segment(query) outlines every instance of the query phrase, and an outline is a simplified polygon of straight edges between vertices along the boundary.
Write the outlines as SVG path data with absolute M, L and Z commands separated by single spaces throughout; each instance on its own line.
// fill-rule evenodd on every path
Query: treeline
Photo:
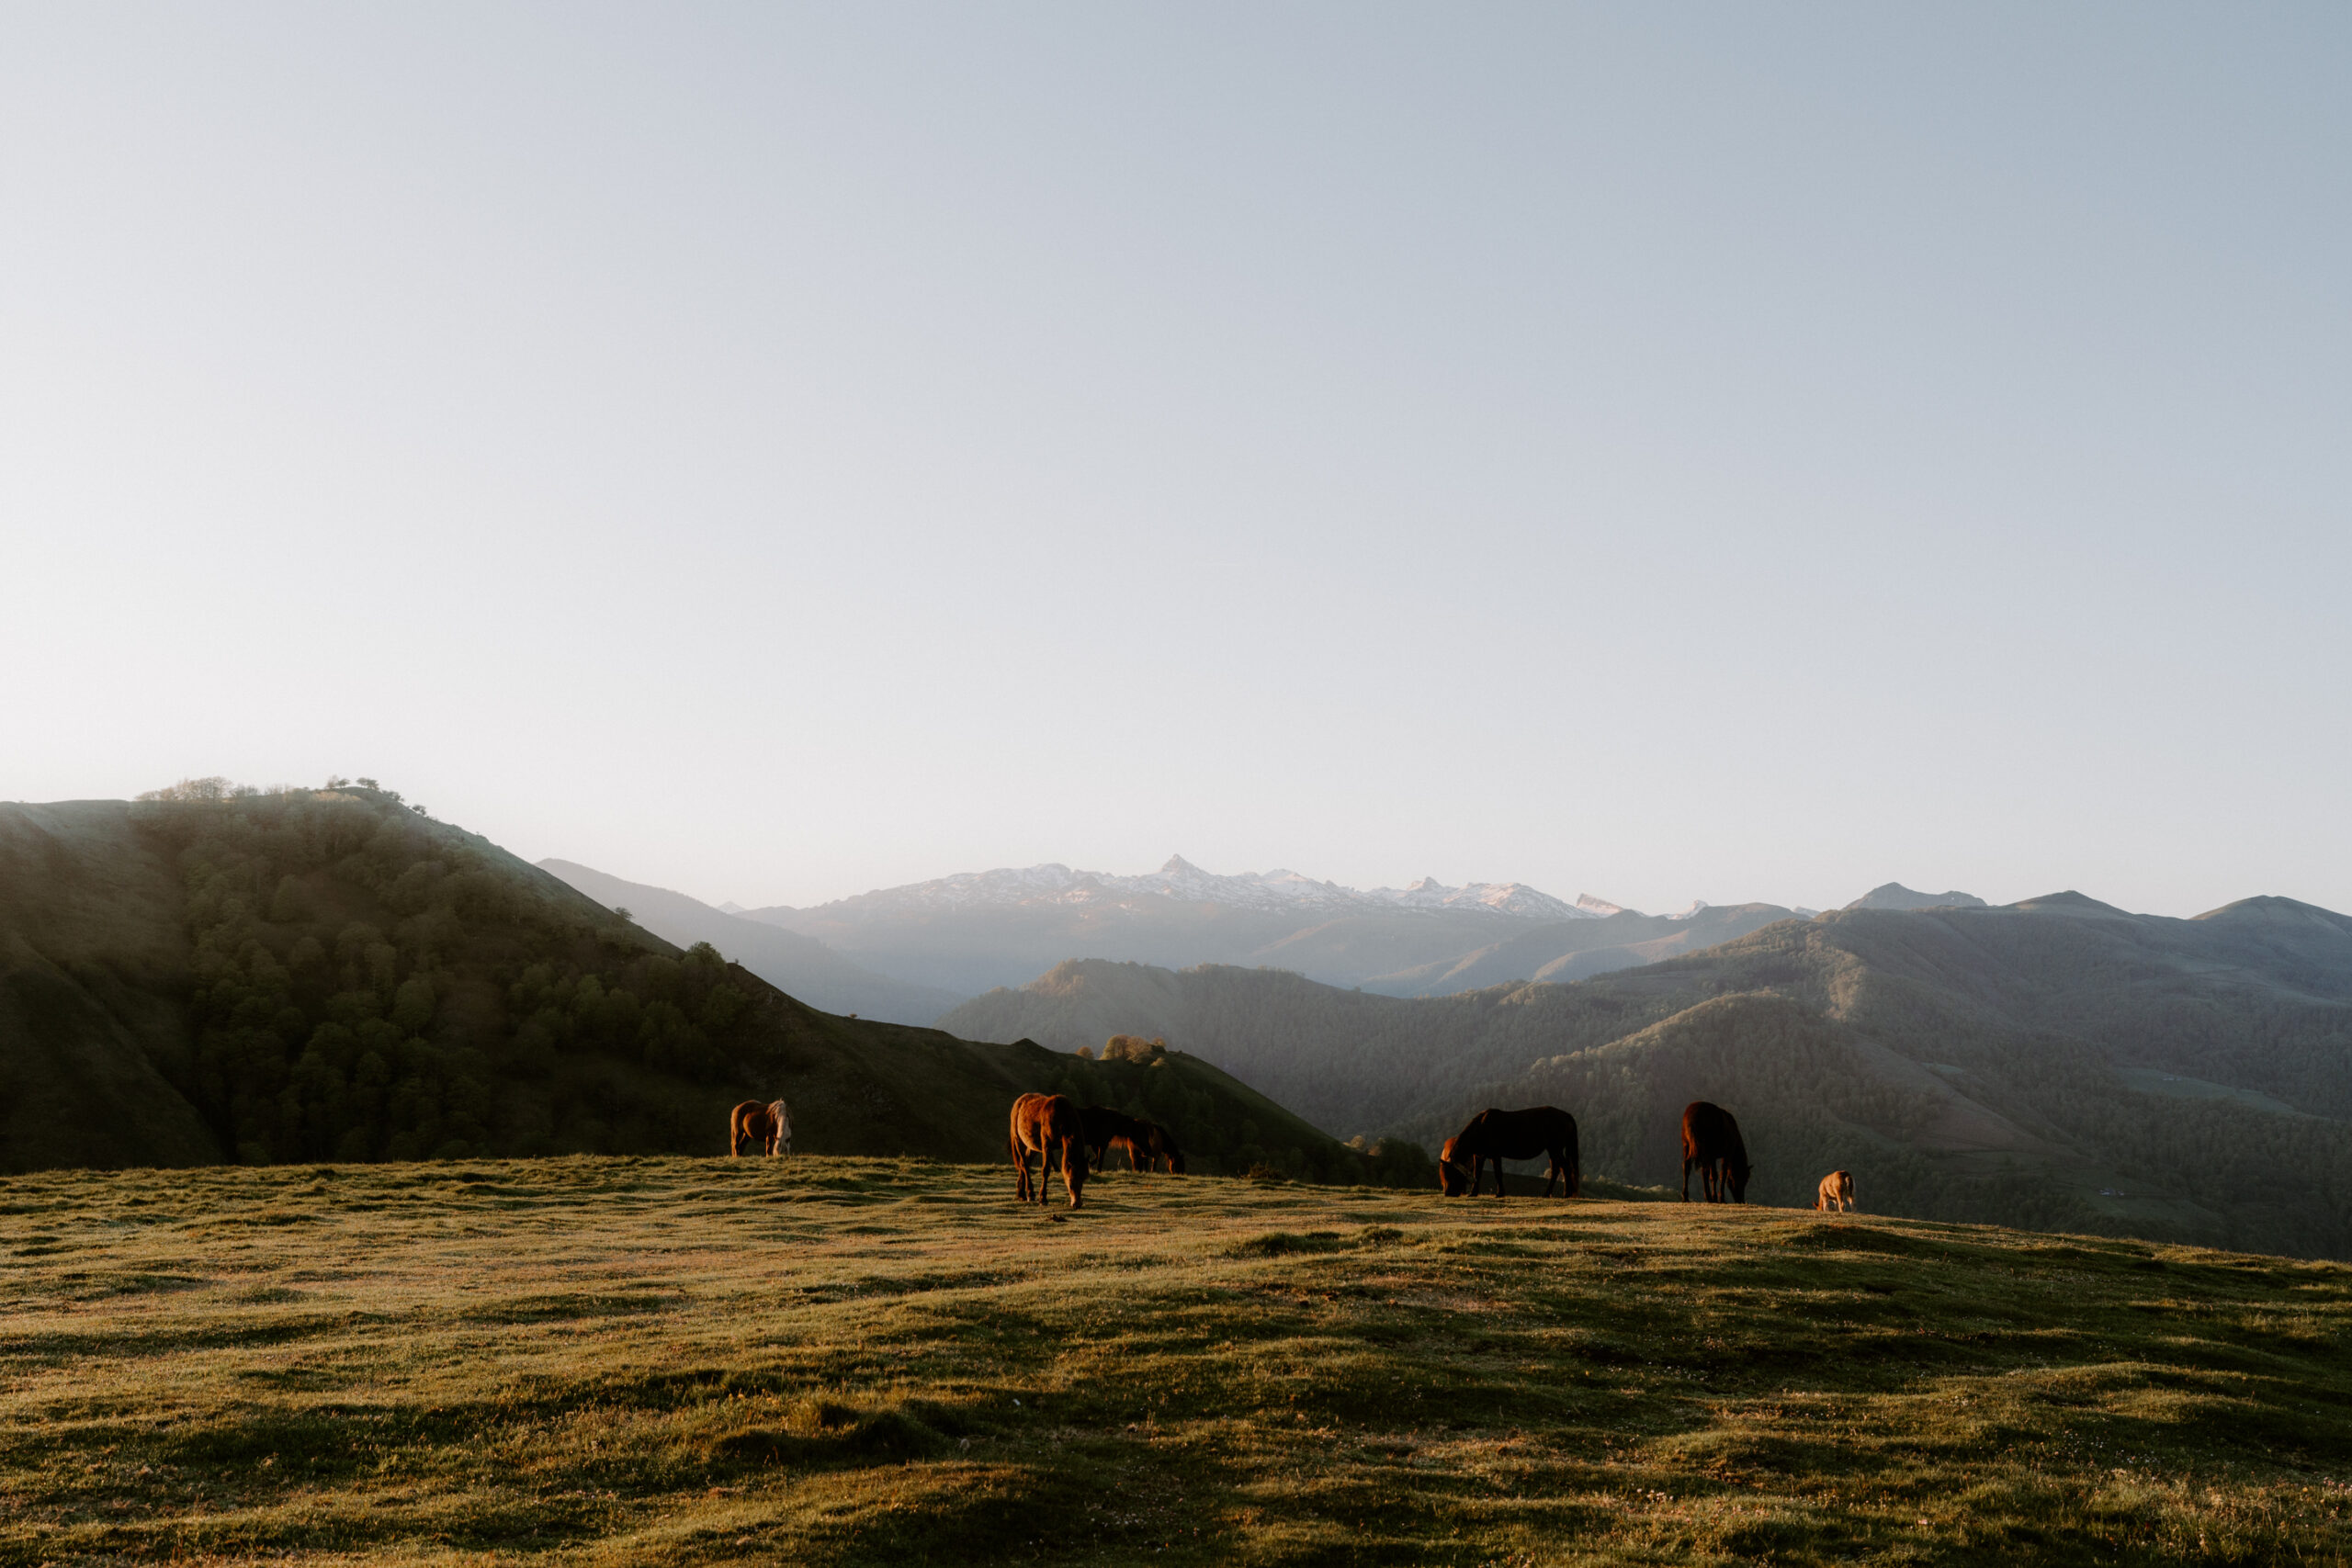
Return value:
M 676 1078 L 718 1086 L 738 1074 L 754 996 L 707 946 L 673 958 L 624 922 L 470 836 L 429 821 L 384 791 L 216 792 L 199 781 L 134 807 L 141 829 L 174 853 L 185 886 L 197 1039 L 191 1082 L 179 1085 L 239 1160 L 458 1157 L 475 1153 L 633 1152 L 676 1146 L 707 1113 L 699 1097 L 672 1093 Z

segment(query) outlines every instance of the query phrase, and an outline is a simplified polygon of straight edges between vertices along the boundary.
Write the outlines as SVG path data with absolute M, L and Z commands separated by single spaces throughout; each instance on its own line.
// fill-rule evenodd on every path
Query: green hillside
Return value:
M 152 800 L 0 807 L 0 1168 L 469 1157 L 482 1156 L 722 1151 L 728 1108 L 744 1099 L 788 1098 L 800 1151 L 1002 1160 L 1008 1102 L 1020 1092 L 1069 1083 L 1142 1108 L 1172 1128 L 1208 1171 L 1261 1165 L 1306 1178 L 1357 1180 L 1393 1174 L 1182 1052 L 1136 1064 L 1084 1064 L 1029 1043 L 978 1044 L 938 1032 L 823 1014 L 700 946 L 681 952 L 478 836 L 424 817 L 390 792 L 357 786 L 239 795 L 209 781 Z
M 1472 1202 L 1407 1191 L 1110 1175 L 1076 1215 L 1015 1204 L 1007 1172 L 921 1160 L 592 1158 L 196 1171 L 166 1183 L 92 1171 L 0 1178 L 0 1562 L 797 1563 L 1570 1564 L 2342 1564 L 2352 1552 L 2352 1270 L 2340 1265 L 1894 1219 L 1650 1202 Z
M 1679 1179 L 1676 1115 L 1690 1099 L 1713 1099 L 1739 1113 L 1758 1168 L 1752 1199 L 1804 1204 L 1824 1170 L 1852 1168 L 1865 1205 L 1876 1211 L 2169 1237 L 2314 1255 L 2352 1255 L 2352 919 L 2284 899 L 2252 899 L 2192 921 L 2132 916 L 2073 894 L 1996 908 L 1857 909 L 1778 923 L 1706 952 L 1566 986 L 1521 985 L 1422 1000 L 1340 991 L 1281 973 L 1214 967 L 1177 972 L 1098 963 L 1064 964 L 1026 987 L 978 997 L 941 1021 L 962 1034 L 1000 1038 L 1009 1030 L 1050 1043 L 1119 1028 L 1166 1035 L 1337 1133 L 1405 1134 L 1432 1144 L 1486 1104 L 1561 1103 L 1580 1118 L 1586 1168 L 1645 1185 Z

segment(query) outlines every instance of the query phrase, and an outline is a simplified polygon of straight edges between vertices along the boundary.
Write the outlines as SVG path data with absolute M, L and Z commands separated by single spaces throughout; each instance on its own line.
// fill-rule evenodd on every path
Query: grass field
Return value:
M 1713 1562 L 2341 1562 L 2352 1552 L 2352 1268 L 1886 1219 L 1635 1201 L 1539 1202 L 1130 1175 L 1097 1179 L 1080 1213 L 1015 1207 L 1010 1170 L 899 1161 L 572 1158 L 534 1162 L 35 1175 L 0 1180 L 0 1563 L 240 1560 L 905 1562 L 981 1561 L 1508 1563 Z

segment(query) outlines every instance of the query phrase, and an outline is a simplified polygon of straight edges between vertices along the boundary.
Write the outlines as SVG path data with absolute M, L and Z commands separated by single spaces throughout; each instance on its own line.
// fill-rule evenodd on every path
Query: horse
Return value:
M 1032 1190 L 1027 1157 L 1034 1149 L 1041 1158 L 1035 1193 L 1036 1202 L 1046 1204 L 1046 1177 L 1051 1172 L 1054 1151 L 1058 1150 L 1070 1209 L 1081 1206 L 1081 1190 L 1089 1167 L 1079 1108 L 1065 1096 L 1026 1093 L 1012 1105 L 1009 1134 L 1010 1151 L 1018 1173 L 1018 1201 L 1030 1201 Z
M 1112 1146 L 1123 1146 L 1127 1154 L 1131 1170 L 1141 1168 L 1136 1155 L 1145 1124 L 1124 1113 L 1106 1107 L 1093 1106 L 1080 1108 L 1080 1114 L 1085 1145 L 1092 1170 L 1101 1171 Z
M 789 1155 L 792 1147 L 792 1133 L 786 1101 L 781 1098 L 772 1102 L 745 1101 L 737 1105 L 730 1113 L 730 1157 L 739 1157 L 747 1140 L 756 1145 L 764 1144 L 767 1156 Z
M 1154 1122 L 1139 1120 L 1135 1122 L 1136 1133 L 1128 1142 L 1131 1159 L 1139 1154 L 1141 1157 L 1141 1168 L 1147 1172 L 1155 1170 L 1159 1161 L 1165 1158 L 1170 1174 L 1184 1174 L 1185 1157 L 1167 1130 Z
M 1816 1211 L 1849 1211 L 1854 1208 L 1852 1178 L 1850 1172 L 1841 1169 L 1830 1173 L 1822 1179 L 1817 1190 Z
M 1485 1109 L 1442 1146 L 1439 1165 L 1440 1186 L 1445 1196 L 1477 1195 L 1486 1162 L 1493 1161 L 1499 1200 L 1504 1194 L 1502 1159 L 1549 1156 L 1545 1197 L 1551 1196 L 1555 1182 L 1562 1185 L 1564 1197 L 1576 1198 L 1580 1192 L 1580 1170 L 1577 1125 L 1572 1115 L 1553 1106 L 1512 1110 Z
M 1693 1101 L 1685 1108 L 1681 1122 L 1683 1201 L 1689 1201 L 1689 1177 L 1695 1165 L 1702 1174 L 1703 1201 L 1710 1201 L 1744 1202 L 1746 1190 L 1752 1170 L 1735 1116 L 1710 1101 Z

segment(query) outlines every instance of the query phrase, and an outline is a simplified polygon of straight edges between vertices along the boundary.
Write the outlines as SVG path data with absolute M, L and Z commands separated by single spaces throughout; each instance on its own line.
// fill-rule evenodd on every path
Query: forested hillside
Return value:
M 1167 1035 L 1338 1133 L 1406 1133 L 1433 1143 L 1481 1105 L 1555 1102 L 1580 1117 L 1588 1168 L 1645 1184 L 1679 1179 L 1675 1117 L 1689 1099 L 1715 1099 L 1739 1113 L 1758 1168 L 1754 1198 L 1804 1203 L 1823 1170 L 1853 1168 L 1866 1205 L 1883 1211 L 2173 1236 L 2290 1251 L 2352 1256 L 2352 919 L 2284 899 L 2252 899 L 2191 921 L 2137 917 L 2071 893 L 1997 908 L 1857 909 L 1779 923 L 1704 953 L 1567 986 L 1523 985 L 1410 1001 L 1341 991 L 1272 971 L 1067 964 L 1027 987 L 977 998 L 942 1023 L 983 1038 L 1012 1031 L 1049 1043 L 1120 1028 Z
M 744 1098 L 789 1098 L 798 1151 L 1001 1159 L 1008 1104 L 1017 1093 L 1081 1077 L 1159 1114 L 1212 1171 L 1259 1165 L 1302 1177 L 1358 1180 L 1389 1172 L 1189 1055 L 1163 1051 L 1137 1063 L 1090 1065 L 1024 1042 L 979 1045 L 933 1031 L 838 1017 L 808 1008 L 703 945 L 682 952 L 479 837 L 423 817 L 390 792 L 356 786 L 241 794 L 205 780 L 142 801 L 0 807 L 0 1168 L 458 1157 L 478 1154 L 723 1152 L 727 1108 Z

